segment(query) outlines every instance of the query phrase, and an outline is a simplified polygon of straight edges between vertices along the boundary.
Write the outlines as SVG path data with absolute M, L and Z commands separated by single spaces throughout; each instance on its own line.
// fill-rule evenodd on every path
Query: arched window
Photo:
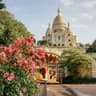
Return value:
M 58 36 L 58 40 L 60 40 L 60 36 Z
M 56 44 L 53 45 L 56 46 Z
M 48 37 L 50 37 L 50 34 L 48 34 Z
M 68 36 L 71 36 L 71 34 L 68 34 Z
M 72 46 L 72 43 L 68 44 L 71 46 Z
M 54 30 L 54 32 L 57 32 L 57 30 Z
M 69 38 L 68 42 L 72 41 L 70 40 Z

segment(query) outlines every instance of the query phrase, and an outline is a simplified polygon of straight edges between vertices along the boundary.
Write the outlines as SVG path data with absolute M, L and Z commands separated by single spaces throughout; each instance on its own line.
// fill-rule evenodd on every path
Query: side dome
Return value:
M 52 30 L 51 29 L 51 25 L 49 23 L 47 30 L 46 29 L 46 34 L 51 34 Z
M 65 28 L 65 22 L 64 18 L 61 14 L 60 9 L 58 9 L 58 14 L 53 21 L 53 26 L 52 24 L 53 31 L 57 30 L 58 29 L 64 30 Z

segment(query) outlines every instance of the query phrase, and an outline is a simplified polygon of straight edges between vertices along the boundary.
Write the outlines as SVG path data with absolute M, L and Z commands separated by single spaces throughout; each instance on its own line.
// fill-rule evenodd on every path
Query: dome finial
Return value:
M 58 9 L 58 15 L 62 14 L 61 13 L 61 11 L 59 7 Z

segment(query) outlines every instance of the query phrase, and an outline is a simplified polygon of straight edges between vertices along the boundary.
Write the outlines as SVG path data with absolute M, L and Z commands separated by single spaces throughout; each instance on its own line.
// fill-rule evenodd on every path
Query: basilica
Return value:
M 65 23 L 65 19 L 62 14 L 60 10 L 61 9 L 58 9 L 57 14 L 57 15 L 54 19 L 52 24 L 53 25 L 49 24 L 47 29 L 46 32 L 45 36 L 43 36 L 43 40 L 47 40 L 46 41 L 51 43 L 51 47 L 56 47 L 54 48 L 58 47 L 56 48 L 72 47 L 76 47 L 76 36 L 74 36 L 70 28 L 70 24 L 69 23 L 67 24 Z

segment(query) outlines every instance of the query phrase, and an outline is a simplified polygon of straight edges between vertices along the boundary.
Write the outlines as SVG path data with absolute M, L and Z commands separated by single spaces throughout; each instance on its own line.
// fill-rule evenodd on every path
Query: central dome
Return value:
M 60 9 L 58 9 L 58 14 L 53 21 L 53 26 L 52 24 L 53 30 L 59 29 L 57 28 L 61 29 L 64 29 L 65 25 L 64 17 L 61 15 Z

